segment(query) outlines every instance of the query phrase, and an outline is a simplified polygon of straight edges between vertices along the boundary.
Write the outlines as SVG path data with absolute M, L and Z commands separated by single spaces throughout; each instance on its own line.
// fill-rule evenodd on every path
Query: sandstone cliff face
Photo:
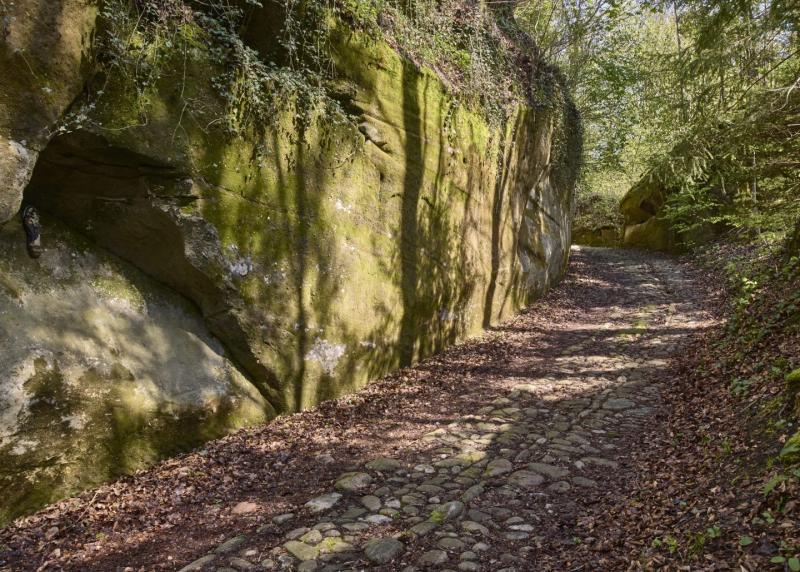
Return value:
M 224 432 L 352 391 L 387 372 L 423 358 L 515 312 L 555 283 L 565 271 L 571 238 L 575 157 L 580 145 L 580 129 L 563 92 L 559 104 L 535 109 L 519 103 L 501 128 L 451 95 L 437 75 L 406 60 L 386 43 L 342 27 L 333 36 L 338 82 L 332 91 L 351 116 L 344 119 L 321 104 L 311 108 L 291 99 L 272 117 L 235 135 L 215 127 L 221 114 L 235 113 L 220 98 L 214 47 L 197 42 L 190 51 L 169 60 L 145 100 L 123 78 L 92 76 L 87 39 L 98 22 L 96 9 L 90 1 L 17 2 L 6 17 L 0 71 L 13 70 L 15 81 L 0 85 L 0 164 L 6 186 L 0 190 L 0 219 L 8 221 L 0 233 L 0 367 L 6 404 L 0 419 L 0 521 Z M 24 191 L 25 199 L 45 213 L 44 255 L 37 261 L 24 257 L 24 235 L 14 219 Z M 47 34 L 36 36 L 35 24 L 51 21 Z M 68 107 L 72 121 L 57 129 Z M 102 80 L 102 90 L 84 89 Z
M 0 229 L 0 370 L 3 374 L 0 402 L 0 521 L 20 514 L 87 486 L 96 485 L 235 428 L 269 419 L 275 410 L 226 356 L 224 346 L 209 333 L 198 311 L 186 300 L 47 217 L 48 253 L 36 262 L 29 259 L 17 227 L 8 224 Z

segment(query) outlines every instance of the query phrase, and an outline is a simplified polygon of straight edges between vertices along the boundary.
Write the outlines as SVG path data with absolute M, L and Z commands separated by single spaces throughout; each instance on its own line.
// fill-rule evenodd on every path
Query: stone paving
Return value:
M 610 273 L 625 274 L 618 284 L 597 284 L 608 292 L 607 303 L 584 316 L 568 337 L 553 338 L 553 345 L 571 339 L 568 346 L 556 348 L 545 358 L 530 352 L 507 366 L 505 389 L 451 423 L 425 435 L 417 448 L 424 451 L 410 462 L 386 458 L 374 459 L 358 469 L 341 475 L 326 494 L 312 498 L 293 512 L 275 517 L 267 529 L 279 528 L 282 538 L 271 546 L 254 546 L 245 535 L 233 537 L 181 570 L 185 571 L 214 570 L 218 572 L 261 570 L 325 571 L 366 570 L 446 570 L 508 572 L 551 568 L 537 565 L 537 555 L 555 541 L 569 543 L 569 527 L 580 515 L 580 505 L 617 483 L 627 469 L 627 454 L 644 424 L 651 422 L 660 404 L 658 374 L 675 354 L 683 336 L 700 323 L 690 297 L 683 295 L 692 286 L 672 261 L 599 248 L 590 255 L 601 258 Z

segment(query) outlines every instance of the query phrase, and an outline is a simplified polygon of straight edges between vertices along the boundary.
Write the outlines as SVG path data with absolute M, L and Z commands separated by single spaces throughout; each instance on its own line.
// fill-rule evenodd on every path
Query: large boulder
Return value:
M 665 203 L 668 192 L 652 174 L 647 174 L 628 191 L 621 201 L 620 209 L 624 218 L 626 225 L 639 224 L 643 223 L 658 215 Z
M 674 191 L 662 182 L 656 172 L 651 171 L 645 174 L 628 192 L 621 201 L 620 210 L 624 220 L 623 241 L 624 246 L 671 252 L 680 252 L 691 246 L 709 243 L 716 239 L 726 228 L 725 224 L 708 222 L 701 220 L 687 228 L 680 225 L 673 225 L 666 214 L 667 200 Z
M 661 251 L 669 251 L 674 248 L 673 235 L 667 223 L 656 217 L 652 217 L 641 223 L 637 224 L 630 224 L 625 226 L 623 242 L 625 246 Z
M 676 248 L 675 236 L 668 224 L 661 216 L 668 192 L 656 177 L 651 174 L 646 174 L 637 184 L 633 186 L 623 198 L 620 205 L 620 209 L 624 219 L 623 236 L 623 245 L 632 247 L 663 251 L 670 251 Z
M 210 334 L 199 312 L 190 302 L 45 216 L 47 249 L 36 262 L 27 256 L 23 232 L 17 225 L 0 227 L 0 367 L 0 522 L 114 477 L 141 468 L 166 455 L 181 451 L 240 426 L 264 421 L 275 414 L 270 405 L 232 362 L 222 344 Z

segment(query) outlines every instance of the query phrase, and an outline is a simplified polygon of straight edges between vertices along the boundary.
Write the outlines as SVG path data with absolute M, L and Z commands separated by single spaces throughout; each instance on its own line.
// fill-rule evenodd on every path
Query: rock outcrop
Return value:
M 666 216 L 667 199 L 673 191 L 660 180 L 654 173 L 647 173 L 629 191 L 623 198 L 620 206 L 624 221 L 623 245 L 627 246 L 667 252 L 679 252 L 684 251 L 691 246 L 710 243 L 728 228 L 723 223 L 701 222 L 692 225 L 676 224 Z
M 271 405 L 229 359 L 223 345 L 209 333 L 199 312 L 190 302 L 46 216 L 47 252 L 40 260 L 30 260 L 16 226 L 0 226 L 0 369 L 3 378 L 0 399 L 0 521 L 12 517 L 91 485 L 95 485 L 239 427 L 267 420 L 275 415 Z
M 645 175 L 639 182 L 630 189 L 621 202 L 621 209 L 624 219 L 624 227 L 623 242 L 624 246 L 643 248 L 662 251 L 675 250 L 676 243 L 674 234 L 665 221 L 660 218 L 661 211 L 664 206 L 668 192 L 656 178 Z
M 580 146 L 580 128 L 566 93 L 553 83 L 553 104 L 535 107 L 520 101 L 500 126 L 451 94 L 436 73 L 413 64 L 385 42 L 343 26 L 331 35 L 338 81 L 326 90 L 350 115 L 290 97 L 267 119 L 246 123 L 247 105 L 233 106 L 223 95 L 241 86 L 219 85 L 226 76 L 215 45 L 197 41 L 178 57 L 166 57 L 152 86 L 142 93 L 128 76 L 93 75 L 89 37 L 105 25 L 93 2 L 23 0 L 6 7 L 0 71 L 15 78 L 0 87 L 0 168 L 6 185 L 0 192 L 0 221 L 13 218 L 23 199 L 45 213 L 42 258 L 25 259 L 22 229 L 12 220 L 0 232 L 0 367 L 5 405 L 0 421 L 0 521 L 234 428 L 311 406 L 354 389 L 398 367 L 411 364 L 517 311 L 561 278 L 568 260 L 575 175 L 573 163 Z M 201 37 L 200 24 L 188 20 L 181 33 Z M 220 125 L 239 124 L 236 134 Z
M 593 229 L 582 229 L 573 231 L 573 243 L 579 245 L 602 247 L 619 247 L 621 242 L 620 235 L 620 230 L 616 227 L 612 225 L 608 225 Z

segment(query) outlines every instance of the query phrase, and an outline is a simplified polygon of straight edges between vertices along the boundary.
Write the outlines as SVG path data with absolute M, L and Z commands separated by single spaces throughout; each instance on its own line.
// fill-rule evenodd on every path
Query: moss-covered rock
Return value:
M 633 186 L 623 198 L 620 205 L 620 209 L 624 218 L 623 244 L 627 246 L 664 251 L 674 250 L 675 246 L 674 234 L 665 221 L 660 218 L 661 212 L 665 204 L 668 191 L 662 187 L 658 180 L 646 174 L 637 184 Z
M 329 37 L 336 76 L 329 99 L 312 99 L 301 89 L 254 122 L 254 95 L 242 95 L 247 77 L 234 74 L 196 21 L 180 27 L 191 53 L 161 55 L 150 85 L 142 86 L 132 74 L 103 75 L 102 89 L 90 88 L 72 107 L 79 120 L 41 149 L 25 198 L 45 212 L 45 254 L 39 263 L 25 259 L 21 230 L 12 224 L 3 229 L 7 251 L 0 255 L 0 291 L 8 293 L 8 313 L 0 315 L 0 328 L 20 332 L 20 344 L 0 350 L 3 389 L 26 405 L 7 419 L 16 441 L 0 445 L 9 462 L 1 505 L 7 517 L 141 465 L 179 448 L 279 412 L 299 410 L 357 388 L 399 366 L 411 364 L 519 310 L 561 278 L 568 260 L 575 174 L 581 136 L 576 113 L 556 81 L 540 86 L 551 98 L 537 107 L 520 100 L 500 125 L 453 95 L 434 71 L 417 66 L 380 39 L 333 22 Z M 41 435 L 71 421 L 74 409 L 86 418 L 61 437 Z M 83 436 L 92 436 L 67 459 L 63 440 Z M 24 483 L 17 468 L 26 463 L 41 476 Z M 129 45 L 140 49 L 146 40 L 131 35 Z M 60 219 L 73 231 L 53 231 Z M 61 460 L 50 466 L 53 445 Z M 112 252 L 137 270 L 102 253 Z M 35 406 L 45 393 L 49 408 Z
M 49 138 L 56 123 L 81 90 L 88 70 L 89 52 L 98 10 L 96 2 L 89 0 L 22 0 L 0 3 L 0 75 L 3 79 L 0 85 L 0 179 L 3 183 L 0 189 L 0 224 L 13 217 L 17 210 L 37 157 Z
M 626 246 L 662 251 L 668 251 L 673 249 L 674 245 L 671 231 L 667 223 L 654 217 L 640 224 L 628 225 L 625 228 L 623 241 Z
M 141 102 L 130 97 L 125 85 L 109 83 L 84 130 L 53 141 L 28 190 L 33 201 L 197 303 L 211 328 L 279 410 L 296 410 L 358 387 L 370 379 L 417 360 L 515 311 L 558 279 L 565 267 L 570 239 L 571 188 L 557 185 L 551 173 L 554 141 L 564 129 L 564 108 L 534 112 L 520 104 L 505 129 L 490 126 L 480 112 L 459 104 L 432 71 L 417 68 L 383 42 L 344 30 L 333 34 L 337 68 L 353 89 L 347 107 L 360 111 L 359 124 L 326 118 L 324 109 L 288 104 L 280 114 L 245 137 L 233 137 L 181 118 L 180 92 L 210 108 L 222 106 L 209 79 L 218 73 L 212 55 L 198 50 L 190 66 L 163 70 L 161 83 L 148 97 L 148 122 L 143 126 L 136 113 Z
M 667 192 L 658 181 L 653 179 L 646 175 L 626 193 L 621 202 L 620 209 L 625 219 L 625 223 L 631 225 L 644 223 L 658 215 L 666 201 Z
M 666 212 L 668 197 L 674 192 L 664 184 L 654 172 L 648 172 L 629 190 L 620 203 L 620 210 L 624 219 L 623 242 L 625 246 L 672 252 L 679 252 L 694 245 L 707 244 L 720 235 L 725 229 L 724 225 L 707 223 L 697 224 L 684 228 L 672 224 Z

